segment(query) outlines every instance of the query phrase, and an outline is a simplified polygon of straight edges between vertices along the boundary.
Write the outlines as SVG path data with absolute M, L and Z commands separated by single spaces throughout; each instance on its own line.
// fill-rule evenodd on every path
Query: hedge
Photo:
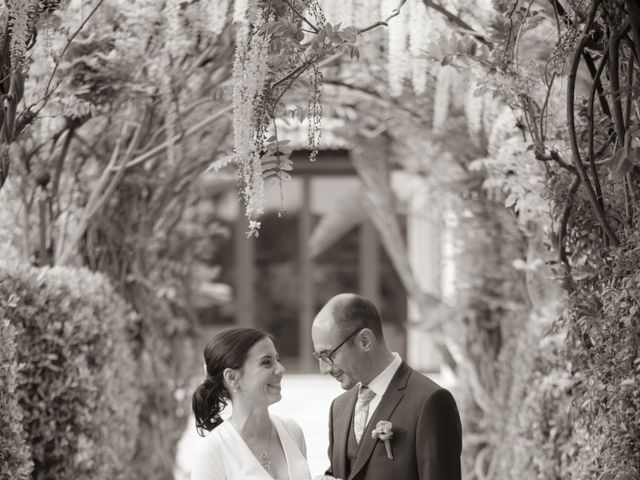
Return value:
M 548 321 L 539 322 L 532 318 L 517 337 L 509 341 L 501 353 L 500 364 L 503 373 L 495 397 L 498 401 L 495 418 L 490 421 L 488 429 L 497 447 L 494 455 L 493 478 L 516 478 L 524 480 L 549 480 L 569 478 L 573 480 L 635 480 L 640 478 L 640 234 L 627 239 L 607 256 L 602 255 L 600 264 L 595 267 L 583 267 L 583 275 L 576 279 L 574 289 L 564 302 L 562 311 L 552 326 Z
M 12 332 L 15 342 L 4 349 L 3 372 L 12 371 L 10 356 L 18 366 L 15 376 L 15 398 L 9 390 L 7 400 L 23 409 L 22 428 L 24 439 L 30 450 L 33 467 L 32 479 L 64 479 L 89 478 L 93 480 L 127 478 L 139 427 L 140 390 L 137 386 L 137 366 L 133 356 L 131 332 L 136 319 L 131 310 L 103 276 L 82 269 L 56 268 L 37 269 L 10 261 L 0 261 L 0 298 L 7 300 L 0 306 L 0 318 L 6 318 L 4 329 Z M 0 478 L 14 478 L 5 468 L 28 468 L 23 460 L 25 449 L 10 453 L 12 460 L 1 465 Z M 18 414 L 11 421 L 13 431 L 19 431 Z
M 5 478 L 17 480 L 29 479 L 32 467 L 30 456 L 30 450 L 27 445 L 22 425 L 23 411 L 18 403 L 16 394 L 17 372 L 17 365 L 15 338 L 16 332 L 8 320 L 0 318 L 0 412 L 3 412 L 0 416 L 0 478 Z
M 564 362 L 569 365 L 576 380 L 572 395 L 572 405 L 575 412 L 579 456 L 571 478 L 578 480 L 587 480 L 593 478 L 628 480 L 640 478 L 640 233 L 634 233 L 622 239 L 620 247 L 611 250 L 610 255 L 602 255 L 602 262 L 594 268 L 585 269 L 586 274 L 577 280 L 575 290 L 570 296 L 560 322 L 568 331 Z

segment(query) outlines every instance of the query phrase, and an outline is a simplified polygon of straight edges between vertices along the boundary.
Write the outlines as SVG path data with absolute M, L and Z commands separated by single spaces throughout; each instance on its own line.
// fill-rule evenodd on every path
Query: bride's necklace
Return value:
M 272 468 L 272 462 L 270 457 L 268 453 L 269 451 L 270 440 L 271 440 L 273 424 L 269 419 L 269 427 L 266 442 L 266 450 L 262 452 L 258 452 L 256 453 L 260 453 L 259 458 L 256 454 L 260 463 L 265 470 L 270 473 Z M 250 446 L 251 450 L 256 452 L 255 448 Z
M 266 445 L 266 451 L 261 454 L 260 458 L 260 462 L 263 467 L 267 472 L 271 472 L 272 466 L 272 462 L 268 454 L 269 446 L 271 437 L 272 423 L 273 422 L 269 421 L 269 428 Z

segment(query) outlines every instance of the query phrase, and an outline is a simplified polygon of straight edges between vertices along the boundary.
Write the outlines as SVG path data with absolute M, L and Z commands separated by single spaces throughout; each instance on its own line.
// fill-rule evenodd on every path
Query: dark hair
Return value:
M 383 339 L 382 323 L 380 316 L 376 308 L 373 303 L 363 297 L 354 294 L 350 294 L 342 298 L 333 305 L 332 313 L 337 325 L 341 327 L 346 334 L 353 332 L 359 329 L 367 328 L 371 330 L 377 339 Z
M 204 437 L 204 430 L 210 431 L 217 427 L 223 421 L 219 414 L 227 404 L 231 397 L 223 379 L 223 373 L 227 368 L 238 369 L 242 368 L 247 358 L 249 350 L 262 339 L 271 337 L 265 332 L 252 328 L 231 328 L 220 333 L 210 340 L 204 350 L 204 357 L 207 374 L 204 382 L 199 385 L 193 394 L 192 407 L 195 416 L 197 432 Z

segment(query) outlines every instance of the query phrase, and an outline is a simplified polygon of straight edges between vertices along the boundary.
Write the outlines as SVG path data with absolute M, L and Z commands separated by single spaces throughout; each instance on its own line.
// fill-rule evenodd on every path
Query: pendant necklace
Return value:
M 272 467 L 272 463 L 270 458 L 268 454 L 269 446 L 269 442 L 271 438 L 272 423 L 269 419 L 269 427 L 267 440 L 266 447 L 266 451 L 262 453 L 260 458 L 260 462 L 262 466 L 267 472 L 271 472 Z
M 259 461 L 261 465 L 267 472 L 271 473 L 272 465 L 271 459 L 268 454 L 269 450 L 269 443 L 272 435 L 272 431 L 273 425 L 269 418 L 269 427 L 267 435 L 266 450 L 261 453 L 259 451 L 256 447 L 250 445 L 245 441 L 247 445 L 253 452 L 256 457 Z M 244 438 L 239 429 L 237 428 L 232 420 L 229 420 L 236 430 L 244 440 Z M 260 453 L 259 457 L 256 453 Z

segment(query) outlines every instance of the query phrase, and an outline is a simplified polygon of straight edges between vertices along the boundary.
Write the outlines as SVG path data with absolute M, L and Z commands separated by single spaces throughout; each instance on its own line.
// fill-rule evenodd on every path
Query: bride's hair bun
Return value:
M 210 431 L 217 427 L 222 421 L 220 414 L 231 398 L 230 393 L 224 381 L 223 373 L 228 368 L 240 370 L 246 361 L 249 351 L 253 345 L 265 338 L 270 338 L 266 332 L 251 328 L 233 328 L 224 331 L 215 336 L 205 347 L 204 356 L 207 374 L 205 379 L 197 388 L 193 395 L 192 402 L 192 408 L 195 416 L 197 432 L 204 437 L 204 431 Z

